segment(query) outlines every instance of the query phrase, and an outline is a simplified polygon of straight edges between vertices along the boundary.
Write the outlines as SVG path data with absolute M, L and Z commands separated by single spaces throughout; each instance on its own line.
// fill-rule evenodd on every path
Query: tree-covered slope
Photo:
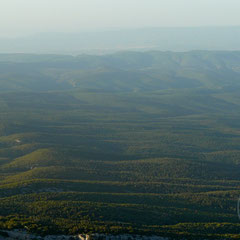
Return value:
M 55 233 L 73 234 L 86 232 L 159 234 L 163 236 L 219 239 L 228 238 L 233 239 L 238 237 L 239 223 L 236 208 L 240 187 L 240 130 L 240 96 L 238 90 L 238 60 L 240 56 L 238 52 L 209 52 L 167 53 L 152 52 L 148 53 L 122 53 L 105 56 L 81 56 L 77 57 L 59 56 L 1 56 L 0 72 L 4 73 L 0 81 L 6 88 L 0 90 L 0 229 L 24 228 L 32 232 L 44 234 Z M 25 79 L 20 77 L 33 72 L 45 80 L 32 76 Z M 15 73 L 13 79 L 3 77 Z M 42 87 L 37 87 L 34 82 L 38 82 Z
M 15 54 L 9 55 L 4 54 L 0 55 L 0 71 L 1 91 L 13 91 L 17 90 L 28 91 L 62 90 L 65 89 L 86 89 L 110 91 L 147 91 L 167 89 L 175 89 L 203 87 L 214 88 L 228 88 L 239 87 L 240 65 L 240 52 L 218 52 L 196 51 L 183 53 L 163 52 L 156 52 L 145 52 L 147 53 L 127 52 L 101 56 L 83 55 L 78 56 L 38 55 Z

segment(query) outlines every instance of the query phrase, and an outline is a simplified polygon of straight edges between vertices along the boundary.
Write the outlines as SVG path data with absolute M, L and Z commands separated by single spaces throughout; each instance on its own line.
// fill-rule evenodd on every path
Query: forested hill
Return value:
M 218 52 L 195 51 L 183 53 L 163 52 L 125 52 L 101 56 L 82 55 L 78 56 L 4 54 L 0 55 L 0 239 L 2 230 L 23 229 L 37 235 L 62 234 L 75 235 L 81 233 L 128 234 L 155 235 L 181 239 L 239 239 L 240 224 L 236 208 L 240 190 L 240 52 Z
M 53 90 L 78 89 L 86 89 L 112 91 L 147 91 L 167 89 L 196 88 L 234 88 L 239 87 L 240 69 L 240 52 L 221 52 L 195 51 L 182 53 L 166 52 L 159 52 L 158 51 L 141 53 L 137 52 L 122 52 L 110 55 L 97 56 L 87 55 L 74 56 L 54 55 L 38 55 L 16 54 L 0 54 L 0 77 L 1 87 L 0 91 L 13 91 L 17 90 L 28 91 L 44 91 Z

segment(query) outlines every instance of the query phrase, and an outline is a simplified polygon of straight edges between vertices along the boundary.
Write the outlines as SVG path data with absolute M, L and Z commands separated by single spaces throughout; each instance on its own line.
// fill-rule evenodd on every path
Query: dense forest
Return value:
M 42 234 L 112 233 L 156 234 L 162 236 L 177 237 L 225 239 L 239 239 L 240 223 L 237 213 L 237 202 L 240 192 L 240 52 L 220 52 L 194 51 L 185 53 L 155 52 L 142 53 L 134 52 L 124 52 L 101 56 L 82 55 L 78 56 L 50 55 L 0 54 L 0 229 L 25 229 L 30 232 Z

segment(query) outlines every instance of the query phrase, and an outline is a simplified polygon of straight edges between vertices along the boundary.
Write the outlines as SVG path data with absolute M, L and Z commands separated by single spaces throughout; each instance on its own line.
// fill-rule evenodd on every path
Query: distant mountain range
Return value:
M 203 27 L 181 28 L 151 28 L 135 29 L 108 31 L 72 33 L 44 33 L 32 36 L 12 39 L 0 38 L 0 52 L 5 53 L 47 53 L 70 54 L 91 53 L 96 54 L 100 54 L 125 50 L 134 50 L 143 51 L 147 50 L 178 51 L 201 50 L 240 50 L 240 26 L 234 26 L 230 27 Z

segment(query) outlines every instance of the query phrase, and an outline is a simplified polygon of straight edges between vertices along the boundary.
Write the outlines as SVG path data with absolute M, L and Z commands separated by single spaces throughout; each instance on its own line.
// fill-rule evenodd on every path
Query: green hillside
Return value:
M 240 189 L 240 97 L 239 93 L 240 73 L 240 52 L 203 52 L 195 51 L 186 53 L 156 52 L 138 53 L 128 52 L 102 56 L 14 55 L 0 55 L 0 229 L 13 229 L 26 228 L 31 232 L 42 234 L 75 234 L 85 232 L 151 234 L 180 238 L 184 236 L 194 239 L 238 239 L 240 225 L 236 207 Z

